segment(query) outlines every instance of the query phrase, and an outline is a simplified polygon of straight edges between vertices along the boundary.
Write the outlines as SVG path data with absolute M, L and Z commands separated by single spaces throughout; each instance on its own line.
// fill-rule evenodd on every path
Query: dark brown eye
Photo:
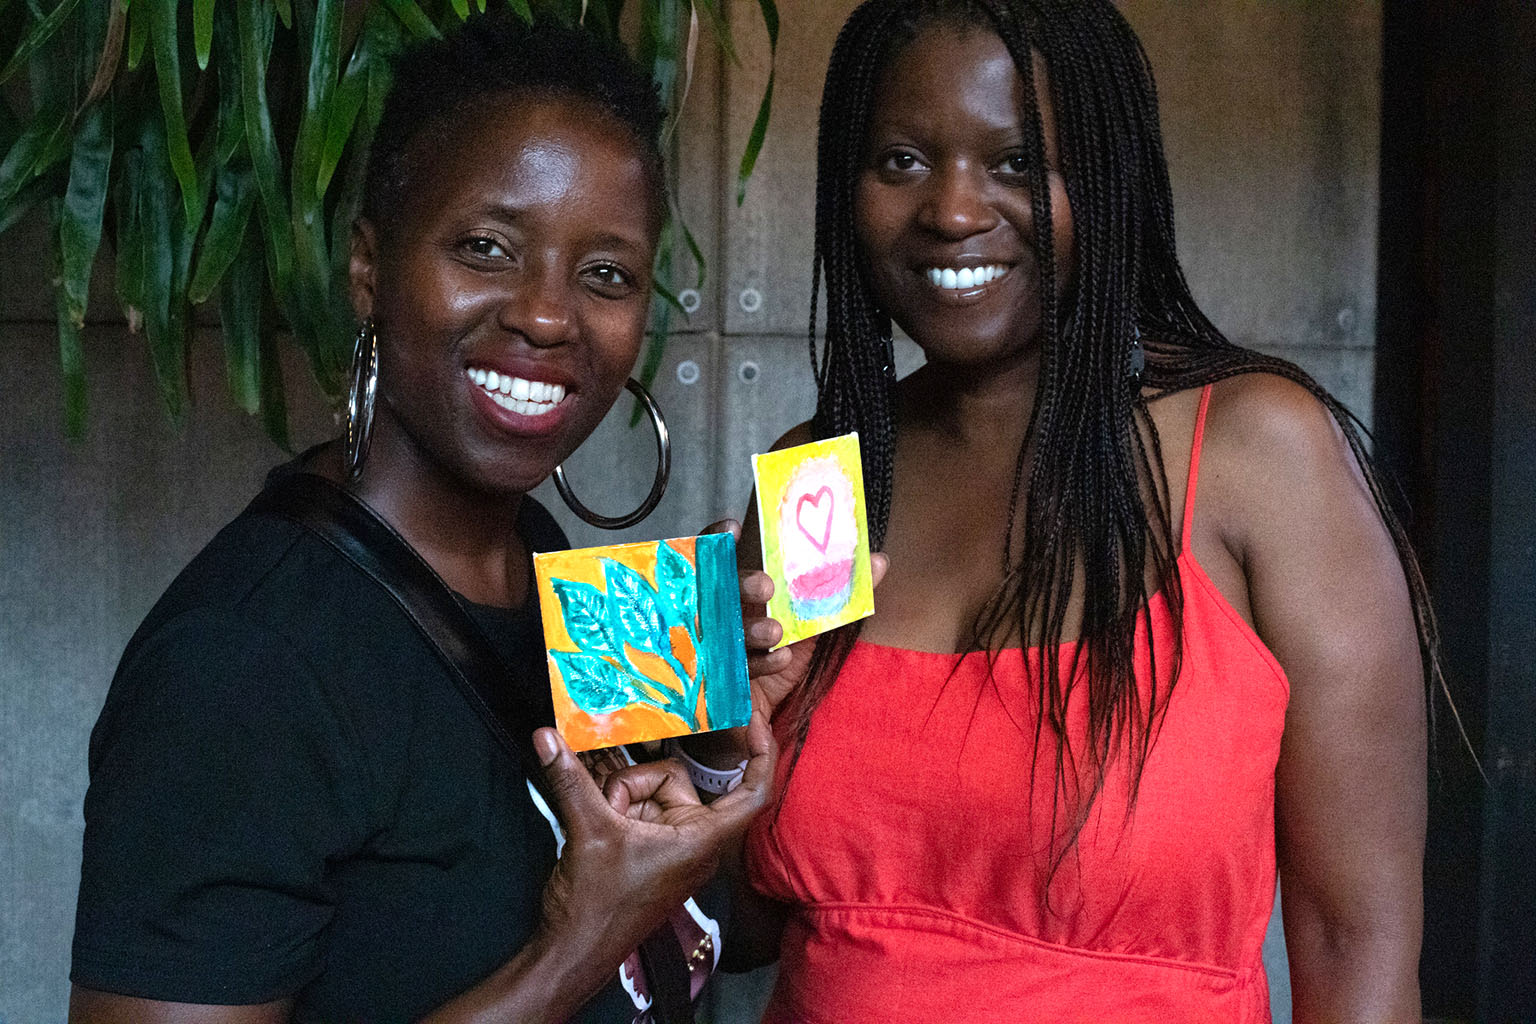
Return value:
M 614 263 L 598 263 L 586 269 L 585 275 L 594 285 L 599 292 L 609 295 L 625 295 L 635 287 L 634 277 L 624 268 Z
M 466 240 L 463 244 L 464 249 L 471 254 L 482 259 L 508 259 L 509 255 L 506 250 L 498 240 L 484 236 L 475 236 Z

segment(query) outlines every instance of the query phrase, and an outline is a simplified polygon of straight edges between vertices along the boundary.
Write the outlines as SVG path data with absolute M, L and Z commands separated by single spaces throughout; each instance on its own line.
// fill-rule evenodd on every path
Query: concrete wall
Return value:
M 105 275 L 87 342 L 91 408 L 89 437 L 77 446 L 63 440 L 57 354 L 40 225 L 27 224 L 0 239 L 0 892 L 0 1024 L 62 1020 L 79 851 L 86 741 L 122 644 L 178 567 L 253 494 L 266 468 L 284 456 L 225 399 L 215 330 L 201 330 L 193 370 L 196 406 L 186 429 L 173 433 L 156 405 L 144 345 L 117 324 Z M 1125 0 L 1124 9 L 1141 34 L 1158 72 L 1183 254 L 1196 294 L 1233 339 L 1294 357 L 1369 420 L 1374 324 L 1380 0 L 1344 0 L 1330 4 Z M 637 537 L 690 533 L 723 514 L 740 515 L 749 489 L 748 455 L 809 414 L 811 397 L 806 341 L 814 124 L 822 69 L 850 0 L 780 0 L 784 22 L 773 127 L 745 207 L 734 205 L 734 171 L 766 74 L 766 43 L 752 4 L 736 1 L 743 67 L 727 68 L 705 52 L 681 130 L 685 212 L 711 263 L 700 309 L 673 338 L 656 389 L 676 437 L 674 486 L 655 518 L 630 533 Z M 647 488 L 652 464 L 650 433 L 625 429 L 622 407 L 569 465 L 574 485 L 591 506 L 627 509 Z M 334 422 L 295 359 L 289 376 L 296 444 L 328 436 Z M 716 1019 L 738 1021 L 764 979 L 755 977 L 723 995 Z M 1276 979 L 1276 1018 L 1289 1020 L 1284 971 Z M 572 524 L 577 543 L 596 540 L 595 531 Z M 755 312 L 740 300 L 749 288 L 762 298 Z M 915 350 L 905 349 L 901 367 L 916 365 Z

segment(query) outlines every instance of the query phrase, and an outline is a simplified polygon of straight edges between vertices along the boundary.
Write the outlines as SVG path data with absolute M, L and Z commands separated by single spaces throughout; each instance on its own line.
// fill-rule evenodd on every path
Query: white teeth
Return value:
M 467 375 L 473 383 L 485 390 L 491 398 L 503 407 L 523 415 L 534 416 L 542 415 L 552 410 L 562 402 L 568 391 L 563 385 L 534 381 L 519 377 L 473 367 L 466 370 Z
M 979 267 L 949 268 L 930 267 L 926 272 L 927 278 L 932 285 L 947 290 L 967 290 L 988 284 L 1006 274 L 1009 268 L 999 265 L 988 265 Z

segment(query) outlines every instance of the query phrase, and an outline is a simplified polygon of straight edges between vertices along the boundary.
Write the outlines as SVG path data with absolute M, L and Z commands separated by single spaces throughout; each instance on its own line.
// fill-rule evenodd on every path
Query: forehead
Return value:
M 878 79 L 872 116 L 874 127 L 886 129 L 920 125 L 952 131 L 986 129 L 1002 133 L 1023 131 L 1031 113 L 1024 100 L 1024 83 L 1009 49 L 995 32 L 979 26 L 938 22 L 920 28 L 911 40 L 897 46 L 888 57 Z M 1054 120 L 1043 59 L 1034 54 L 1033 73 L 1049 147 L 1054 141 Z
M 658 185 L 647 148 L 620 119 L 591 101 L 562 95 L 515 92 L 489 95 L 461 105 L 411 139 L 405 155 L 408 204 L 421 214 L 462 200 L 516 200 L 515 205 L 535 205 L 573 199 L 602 201 L 602 205 L 638 212 L 642 219 L 652 219 Z

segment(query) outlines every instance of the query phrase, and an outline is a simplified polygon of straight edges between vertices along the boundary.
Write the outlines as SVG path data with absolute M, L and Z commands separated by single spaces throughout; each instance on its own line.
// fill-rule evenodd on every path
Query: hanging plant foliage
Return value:
M 0 234 L 37 208 L 49 217 L 67 432 L 79 438 L 86 427 L 86 363 L 81 338 L 92 271 L 104 243 L 116 256 L 115 294 L 131 329 L 147 340 L 161 400 L 174 423 L 186 416 L 193 305 L 217 303 L 232 398 L 286 448 L 287 419 L 277 337 L 285 329 L 304 353 L 320 388 L 333 401 L 341 394 L 354 330 L 345 284 L 350 228 L 360 202 L 367 148 L 389 84 L 389 58 L 414 39 L 432 38 L 493 5 L 509 7 L 525 20 L 556 18 L 618 40 L 623 0 L 56 0 L 0 0 Z M 639 5 L 633 52 L 652 75 L 674 116 L 665 129 L 671 137 L 690 83 L 703 23 L 730 60 L 738 59 L 721 0 L 631 0 Z M 649 384 L 660 364 L 673 310 L 682 311 L 672 291 L 683 249 L 694 263 L 694 286 L 703 284 L 706 259 L 673 205 L 658 253 L 656 307 L 641 376 Z M 738 203 L 760 152 L 772 104 L 772 74 L 738 174 Z M 755 0 L 774 49 L 779 15 L 773 0 Z

